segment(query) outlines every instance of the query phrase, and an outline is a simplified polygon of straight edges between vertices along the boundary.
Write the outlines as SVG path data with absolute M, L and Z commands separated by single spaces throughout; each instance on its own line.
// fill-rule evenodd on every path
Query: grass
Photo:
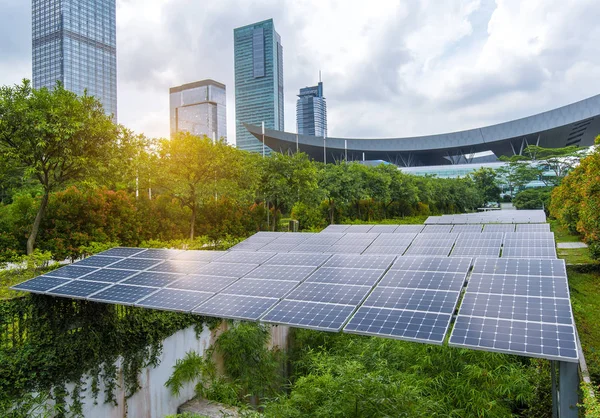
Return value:
M 597 264 L 597 262 L 591 258 L 588 248 L 577 248 L 573 249 L 557 249 L 558 258 L 563 258 L 568 265 L 592 264 Z
M 559 224 L 558 220 L 550 220 L 549 223 L 550 223 L 551 231 L 554 232 L 556 241 L 559 242 L 581 242 L 581 238 L 578 234 L 573 234 L 565 227 Z

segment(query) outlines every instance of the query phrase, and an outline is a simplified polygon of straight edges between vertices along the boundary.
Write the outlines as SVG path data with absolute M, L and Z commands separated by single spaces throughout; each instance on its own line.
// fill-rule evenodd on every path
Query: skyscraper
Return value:
M 234 29 L 235 90 L 236 120 L 236 140 L 238 148 L 256 152 L 262 152 L 262 143 L 246 130 L 242 123 L 258 125 L 264 122 L 266 128 L 284 131 L 283 57 L 283 53 L 280 35 L 275 31 L 273 19 L 260 22 Z
M 45 87 L 53 88 L 57 80 L 62 82 L 66 89 L 81 96 L 86 88 L 89 95 L 95 96 L 102 104 L 106 113 L 114 115 L 115 121 L 117 114 L 116 52 L 116 0 L 32 0 L 32 40 L 33 88 Z
M 300 89 L 296 106 L 297 118 L 297 125 L 299 134 L 323 137 L 327 137 L 327 115 L 326 100 L 323 96 L 323 84 L 320 80 L 317 86 L 307 87 Z
M 226 119 L 226 85 L 212 80 L 204 80 L 170 88 L 170 127 L 171 135 L 181 131 L 185 131 L 200 136 L 205 135 L 213 139 L 213 133 L 216 139 L 227 138 Z

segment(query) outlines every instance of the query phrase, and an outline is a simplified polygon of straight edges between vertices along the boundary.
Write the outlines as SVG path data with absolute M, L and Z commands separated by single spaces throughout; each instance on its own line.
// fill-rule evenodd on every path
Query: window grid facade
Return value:
M 189 132 L 195 135 L 213 138 L 213 133 L 216 139 L 227 139 L 226 116 L 226 85 L 212 80 L 205 80 L 170 88 L 170 130 L 172 135 L 178 132 Z
M 242 123 L 247 123 L 260 126 L 263 121 L 266 128 L 284 131 L 283 61 L 283 50 L 279 34 L 275 31 L 273 20 L 269 20 L 234 29 L 235 90 L 236 122 L 236 143 L 238 148 L 254 152 L 262 153 L 263 144 L 245 129 Z M 266 151 L 271 153 L 267 146 Z
M 298 134 L 307 135 L 322 137 L 327 137 L 327 113 L 326 100 L 323 96 L 323 85 L 320 81 L 317 86 L 302 88 L 299 92 L 296 108 L 297 114 L 297 118 Z
M 115 0 L 32 0 L 32 41 L 33 87 L 37 89 L 42 87 L 53 88 L 57 81 L 61 81 L 66 89 L 81 95 L 87 90 L 88 95 L 95 96 L 102 104 L 106 113 L 114 115 L 115 121 L 117 116 L 116 53 L 116 9 Z

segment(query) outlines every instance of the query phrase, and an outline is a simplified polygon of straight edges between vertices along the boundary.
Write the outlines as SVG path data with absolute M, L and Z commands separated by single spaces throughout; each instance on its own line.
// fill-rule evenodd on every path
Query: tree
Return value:
M 540 178 L 543 172 L 537 167 L 531 164 L 527 157 L 516 155 L 511 157 L 502 156 L 499 160 L 506 162 L 505 165 L 495 170 L 499 183 L 507 186 L 511 197 L 513 197 L 515 193 L 525 188 L 527 184 Z
M 475 186 L 479 189 L 486 203 L 487 202 L 496 202 L 500 200 L 500 194 L 501 190 L 497 183 L 497 180 L 495 172 L 492 168 L 482 167 L 475 171 L 470 175 L 474 182 L 475 182 Z
M 535 163 L 537 163 L 543 173 L 546 167 L 555 174 L 552 176 L 541 176 L 541 180 L 547 185 L 558 185 L 562 180 L 579 162 L 582 153 L 582 149 L 574 145 L 561 148 L 546 148 L 530 145 L 524 151 L 527 156 Z
M 80 97 L 68 91 L 59 83 L 51 90 L 44 88 L 35 91 L 28 80 L 24 80 L 22 84 L 12 87 L 6 86 L 0 87 L 0 155 L 12 161 L 18 166 L 25 169 L 25 174 L 37 180 L 42 188 L 42 196 L 38 211 L 27 240 L 27 253 L 32 254 L 41 222 L 46 210 L 50 193 L 71 182 L 82 178 L 97 168 L 101 164 L 109 146 L 115 139 L 115 127 L 110 118 L 105 115 L 100 102 L 86 94 Z

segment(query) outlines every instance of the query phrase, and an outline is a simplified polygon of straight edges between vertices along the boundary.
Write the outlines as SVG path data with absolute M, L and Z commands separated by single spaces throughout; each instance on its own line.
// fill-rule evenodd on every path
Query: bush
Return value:
M 292 219 L 298 220 L 300 230 L 314 230 L 322 228 L 326 226 L 326 214 L 321 211 L 320 207 L 315 207 L 309 206 L 302 202 L 298 202 L 293 206 L 291 214 Z
M 527 189 L 517 193 L 513 199 L 514 206 L 518 209 L 543 209 L 548 210 L 550 205 L 550 201 L 552 188 L 548 187 L 543 188 Z

